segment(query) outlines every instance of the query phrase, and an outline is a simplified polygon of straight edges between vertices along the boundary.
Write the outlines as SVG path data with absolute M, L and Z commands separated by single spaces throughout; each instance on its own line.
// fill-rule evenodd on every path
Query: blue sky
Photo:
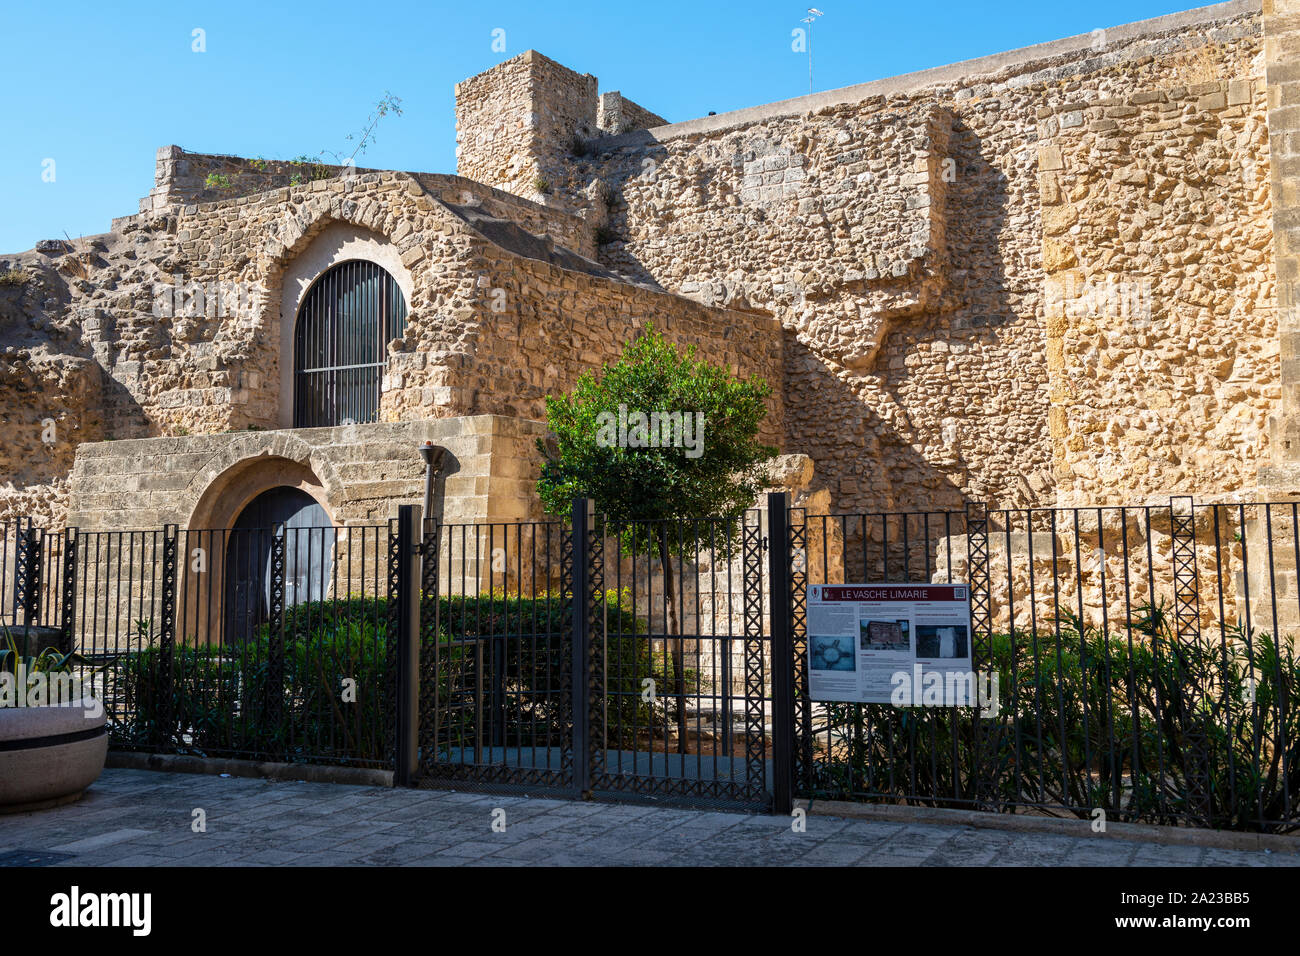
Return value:
M 791 51 L 791 31 L 805 14 L 807 0 L 721 3 L 681 2 L 474 2 L 310 2 L 134 3 L 72 2 L 7 4 L 0 30 L 0 88 L 7 90 L 0 161 L 0 254 L 27 250 L 39 239 L 105 233 L 112 217 L 130 214 L 151 187 L 155 148 L 173 143 L 190 150 L 276 158 L 343 150 L 386 90 L 402 98 L 403 115 L 384 119 L 360 166 L 454 173 L 454 83 L 531 48 L 600 79 L 601 91 L 618 90 L 674 122 L 807 93 L 807 58 Z M 814 30 L 815 88 L 832 89 L 1190 8 L 1186 0 L 1094 0 L 1090 3 L 999 2 L 815 0 L 825 14 Z M 194 29 L 205 31 L 206 52 L 192 52 Z M 505 30 L 505 52 L 492 51 L 493 30 Z M 42 181 L 52 158 L 55 181 Z

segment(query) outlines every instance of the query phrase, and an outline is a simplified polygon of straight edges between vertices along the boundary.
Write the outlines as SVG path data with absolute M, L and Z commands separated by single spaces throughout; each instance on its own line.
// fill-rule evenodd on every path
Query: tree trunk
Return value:
M 668 644 L 672 662 L 674 681 L 674 693 L 677 699 L 677 753 L 687 754 L 686 681 L 684 671 L 684 649 L 681 637 L 676 603 L 677 591 L 667 537 L 667 527 L 661 528 L 660 551 L 665 583 L 665 595 L 667 606 L 667 622 Z

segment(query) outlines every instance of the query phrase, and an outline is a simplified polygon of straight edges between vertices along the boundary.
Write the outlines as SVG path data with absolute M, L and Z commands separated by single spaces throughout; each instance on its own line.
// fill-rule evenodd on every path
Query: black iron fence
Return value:
M 406 508 L 397 522 L 367 527 L 115 532 L 44 531 L 14 522 L 0 529 L 0 623 L 30 647 L 45 641 L 83 654 L 91 688 L 108 709 L 114 747 L 155 751 L 394 768 L 400 782 L 659 798 L 785 809 L 796 795 L 1188 825 L 1284 831 L 1300 828 L 1298 772 L 1300 504 L 1172 502 L 1158 506 L 808 515 L 777 497 L 740 520 L 614 524 L 578 503 L 567 521 L 424 525 Z M 822 583 L 959 582 L 970 586 L 972 670 L 996 680 L 995 708 L 818 702 L 809 695 L 806 615 L 809 588 Z
M 628 792 L 730 803 L 767 803 L 766 725 L 761 581 L 741 565 L 746 554 L 756 569 L 762 550 L 757 520 L 614 524 L 580 509 L 570 523 L 452 524 L 426 528 L 423 587 L 421 770 L 427 785 L 460 780 L 497 788 L 527 787 L 595 794 Z
M 12 626 L 36 626 L 44 622 L 53 627 L 59 627 L 62 619 L 63 542 L 64 535 L 36 527 L 29 519 L 15 519 L 0 522 L 0 624 Z
M 425 785 L 462 780 L 480 785 L 527 786 L 568 792 L 573 786 L 571 546 L 569 532 L 560 522 L 426 525 L 424 536 L 422 577 L 419 770 Z
M 1173 824 L 1284 831 L 1300 828 L 1299 738 L 1300 668 L 1294 641 L 1300 630 L 1299 553 L 1296 503 L 1196 504 L 1185 498 L 1159 506 L 827 515 L 792 514 L 787 536 L 796 738 L 796 787 L 802 795 Z M 985 716 L 979 708 L 812 702 L 808 694 L 806 596 L 813 583 L 950 582 L 970 584 L 973 668 L 997 681 L 997 713 Z
M 104 703 L 112 746 L 122 749 L 281 761 L 325 762 L 367 767 L 392 767 L 391 632 L 389 608 L 391 526 L 180 531 L 173 526 L 151 531 L 55 532 L 21 530 L 11 550 L 28 552 L 11 563 L 16 578 L 5 593 L 19 596 L 2 607 L 6 634 L 31 656 L 48 647 L 76 654 L 84 688 Z M 36 590 L 40 599 L 35 613 L 18 598 Z

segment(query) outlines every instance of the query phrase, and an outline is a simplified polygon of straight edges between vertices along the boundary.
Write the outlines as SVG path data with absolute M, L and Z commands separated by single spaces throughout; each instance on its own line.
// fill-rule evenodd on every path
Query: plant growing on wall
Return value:
M 680 635 L 673 561 L 691 547 L 670 529 L 670 521 L 720 519 L 732 530 L 769 480 L 764 464 L 777 450 L 757 440 L 771 386 L 760 378 L 739 379 L 723 368 L 696 358 L 694 345 L 681 351 L 649 326 L 643 335 L 626 345 L 618 361 L 597 373 L 583 372 L 570 394 L 546 398 L 548 424 L 555 442 L 537 441 L 543 460 L 538 492 L 548 512 L 566 515 L 574 498 L 591 498 L 607 522 L 606 533 L 617 537 L 624 550 L 657 549 L 663 570 L 669 637 Z M 681 639 L 671 641 L 680 750 L 686 745 L 685 674 Z M 676 443 L 664 420 L 682 422 Z
M 375 141 L 374 134 L 381 119 L 391 114 L 401 116 L 402 111 L 400 98 L 387 91 L 369 115 L 365 125 L 360 132 L 345 137 L 347 141 L 357 143 L 346 155 L 342 151 L 322 150 L 314 157 L 304 154 L 289 160 L 292 165 L 307 167 L 304 171 L 292 173 L 289 185 L 294 186 L 320 179 L 329 178 L 335 174 L 332 166 L 353 166 L 357 156 L 363 153 Z M 251 162 L 258 171 L 266 169 L 266 162 L 260 158 Z

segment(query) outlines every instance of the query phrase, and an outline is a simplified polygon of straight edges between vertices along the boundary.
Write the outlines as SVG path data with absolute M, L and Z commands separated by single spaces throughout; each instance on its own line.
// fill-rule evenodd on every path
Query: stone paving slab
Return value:
M 967 826 L 807 816 L 805 833 L 792 832 L 789 818 L 631 804 L 591 803 L 443 791 L 405 790 L 109 768 L 79 803 L 34 813 L 0 816 L 0 855 L 16 850 L 72 854 L 55 866 L 466 866 L 650 866 L 673 865 L 702 866 L 1126 866 L 1298 866 L 1299 854 L 1138 843 L 1098 834 L 1015 833 Z M 493 812 L 505 811 L 505 832 L 493 832 Z M 193 831 L 196 809 L 206 818 L 206 832 Z

